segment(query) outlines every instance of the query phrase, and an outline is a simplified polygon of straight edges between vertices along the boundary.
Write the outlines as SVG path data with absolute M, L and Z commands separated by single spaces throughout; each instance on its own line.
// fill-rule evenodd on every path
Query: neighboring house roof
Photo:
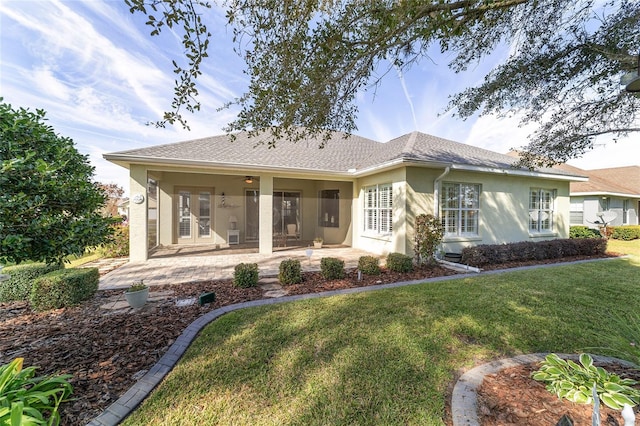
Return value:
M 182 165 L 252 170 L 281 170 L 300 172 L 320 172 L 328 174 L 350 176 L 361 176 L 403 164 L 418 164 L 428 167 L 448 167 L 505 174 L 536 175 L 566 180 L 581 179 L 569 171 L 554 169 L 531 170 L 513 167 L 514 159 L 507 155 L 417 132 L 413 132 L 384 143 L 378 142 L 358 136 L 335 132 L 322 149 L 318 148 L 321 143 L 319 138 L 294 143 L 286 140 L 278 141 L 275 148 L 270 149 L 266 143 L 255 137 L 250 138 L 243 132 L 234 135 L 233 141 L 228 134 L 187 141 L 104 154 L 104 158 L 127 167 L 131 163 Z
M 556 166 L 571 173 L 585 174 L 590 179 L 585 182 L 571 182 L 570 187 L 571 195 L 602 195 L 625 196 L 636 198 L 640 198 L 640 166 L 633 166 L 587 170 L 580 169 L 566 164 Z

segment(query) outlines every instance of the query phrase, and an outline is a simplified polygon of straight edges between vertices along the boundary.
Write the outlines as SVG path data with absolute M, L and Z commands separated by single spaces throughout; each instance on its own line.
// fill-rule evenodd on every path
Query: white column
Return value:
M 130 239 L 130 262 L 146 261 L 148 258 L 148 227 L 147 216 L 148 212 L 147 203 L 147 169 L 143 166 L 131 164 L 130 169 L 130 192 L 129 215 Z M 144 201 L 136 203 L 138 196 L 142 196 Z
M 272 254 L 273 250 L 273 175 L 263 175 L 260 176 L 259 228 L 259 254 Z

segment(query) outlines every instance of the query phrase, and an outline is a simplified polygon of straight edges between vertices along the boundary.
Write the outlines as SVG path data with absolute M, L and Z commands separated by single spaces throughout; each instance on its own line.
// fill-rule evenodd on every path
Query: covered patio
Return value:
M 213 250 L 211 246 L 181 246 L 174 248 L 157 249 L 145 262 L 130 262 L 101 277 L 99 285 L 100 290 L 123 289 L 129 286 L 135 281 L 143 280 L 145 284 L 152 286 L 171 284 L 180 284 L 233 278 L 234 268 L 239 263 L 257 263 L 260 277 L 278 276 L 280 262 L 287 259 L 296 259 L 300 260 L 303 271 L 320 271 L 320 260 L 324 257 L 334 257 L 345 261 L 345 268 L 356 268 L 360 257 L 364 255 L 376 255 L 362 250 L 341 246 L 335 246 L 318 249 L 304 247 L 284 248 L 269 254 L 261 254 L 253 247 L 234 247 L 233 249 Z M 312 250 L 309 258 L 307 250 Z

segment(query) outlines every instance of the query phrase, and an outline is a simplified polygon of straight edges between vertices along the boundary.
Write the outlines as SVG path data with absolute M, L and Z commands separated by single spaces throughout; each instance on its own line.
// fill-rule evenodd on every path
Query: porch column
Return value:
M 262 174 L 260 177 L 260 199 L 259 204 L 260 208 L 259 215 L 259 254 L 272 254 L 273 250 L 273 175 Z
M 131 164 L 130 169 L 130 200 L 129 207 L 130 253 L 129 258 L 131 262 L 142 262 L 148 260 L 148 229 L 147 216 L 148 212 L 147 203 L 147 171 L 144 166 Z

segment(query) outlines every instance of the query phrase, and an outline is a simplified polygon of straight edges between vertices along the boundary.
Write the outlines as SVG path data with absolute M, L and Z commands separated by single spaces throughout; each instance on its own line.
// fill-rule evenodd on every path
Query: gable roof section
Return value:
M 589 170 L 585 170 L 564 164 L 556 166 L 571 173 L 585 174 L 590 179 L 585 182 L 571 182 L 570 187 L 571 195 L 604 195 L 627 196 L 635 198 L 640 198 L 640 166 L 632 166 Z
M 507 155 L 418 132 L 413 132 L 384 143 L 353 135 L 335 132 L 322 149 L 318 148 L 321 142 L 320 138 L 294 143 L 286 140 L 278 141 L 275 148 L 271 148 L 258 137 L 249 138 L 245 132 L 236 134 L 233 141 L 228 135 L 224 135 L 105 154 L 103 158 L 127 167 L 132 163 L 158 164 L 257 170 L 283 170 L 301 172 L 315 172 L 353 176 L 361 176 L 403 164 L 414 164 L 429 167 L 446 167 L 489 172 L 532 176 L 539 175 L 572 181 L 578 176 L 571 172 L 557 169 L 539 169 L 533 171 L 513 168 L 514 159 Z

